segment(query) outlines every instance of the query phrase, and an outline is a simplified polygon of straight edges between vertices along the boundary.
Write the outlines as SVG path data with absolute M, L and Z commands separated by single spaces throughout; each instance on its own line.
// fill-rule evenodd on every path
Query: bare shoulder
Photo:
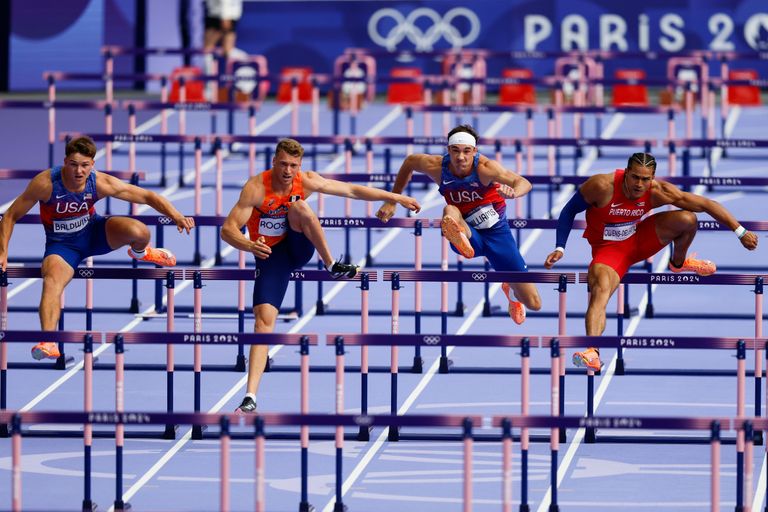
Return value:
M 260 175 L 249 178 L 243 186 L 240 196 L 240 201 L 248 204 L 255 207 L 263 201 L 265 191 L 264 190 L 264 186 Z
M 25 193 L 36 200 L 40 200 L 44 201 L 50 198 L 53 188 L 50 171 L 50 169 L 47 169 L 38 173 L 29 183 L 26 189 Z
M 436 169 L 440 169 L 442 165 L 442 155 L 436 155 L 426 154 L 420 153 L 422 154 L 411 154 L 406 158 L 405 163 L 410 166 L 415 170 L 427 173 Z
M 581 186 L 579 190 L 586 201 L 597 206 L 601 206 L 608 202 L 613 194 L 613 173 L 596 174 L 587 179 Z

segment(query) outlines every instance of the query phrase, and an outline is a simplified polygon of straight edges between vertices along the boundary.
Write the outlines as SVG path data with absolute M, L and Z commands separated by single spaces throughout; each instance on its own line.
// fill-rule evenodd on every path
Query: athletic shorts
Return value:
M 90 221 L 90 227 L 80 234 L 65 241 L 54 241 L 47 238 L 43 259 L 52 254 L 56 254 L 60 256 L 75 270 L 85 258 L 109 253 L 113 250 L 108 244 L 106 234 L 106 223 L 108 219 L 99 215 L 95 215 Z
M 518 247 L 506 220 L 502 219 L 491 228 L 478 230 L 468 225 L 471 235 L 470 242 L 475 252 L 475 257 L 482 256 L 487 258 L 492 268 L 498 271 L 528 271 L 527 266 L 520 253 Z M 448 244 L 454 252 L 459 253 L 453 245 Z
M 620 278 L 625 275 L 631 265 L 649 258 L 661 250 L 664 246 L 660 241 L 656 232 L 656 215 L 652 215 L 639 223 L 635 235 L 626 240 L 619 242 L 609 242 L 592 246 L 592 259 L 590 266 L 596 263 L 602 263 L 614 269 Z
M 204 27 L 207 29 L 222 30 L 222 19 L 214 17 L 206 16 L 204 23 Z M 237 26 L 237 20 L 231 20 L 232 27 L 231 31 L 235 33 Z
M 285 295 L 288 285 L 291 271 L 301 268 L 311 260 L 315 250 L 314 246 L 306 236 L 289 228 L 285 238 L 272 247 L 272 253 L 265 261 L 256 257 L 256 277 L 254 281 L 253 296 L 253 306 L 264 304 L 270 304 L 279 310 Z

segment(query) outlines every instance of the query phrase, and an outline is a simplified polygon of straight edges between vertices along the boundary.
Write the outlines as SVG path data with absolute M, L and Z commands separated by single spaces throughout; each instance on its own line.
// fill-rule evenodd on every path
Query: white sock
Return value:
M 252 393 L 246 393 L 245 397 L 250 397 L 255 403 L 256 399 L 256 395 Z
M 140 251 L 133 248 L 131 248 L 132 253 L 139 259 L 145 256 L 146 252 L 146 246 L 144 249 L 140 250 Z

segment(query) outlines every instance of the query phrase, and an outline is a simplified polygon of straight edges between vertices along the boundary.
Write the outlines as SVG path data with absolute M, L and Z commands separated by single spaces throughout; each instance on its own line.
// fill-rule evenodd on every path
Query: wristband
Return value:
M 565 247 L 561 247 L 559 246 L 554 249 L 554 251 L 560 252 L 563 256 L 565 251 L 564 248 Z
M 740 225 L 734 230 L 734 232 L 739 239 L 740 239 L 748 232 L 747 229 Z

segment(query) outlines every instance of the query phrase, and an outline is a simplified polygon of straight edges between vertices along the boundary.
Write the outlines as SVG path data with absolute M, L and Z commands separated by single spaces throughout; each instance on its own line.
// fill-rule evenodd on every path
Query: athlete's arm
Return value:
M 718 202 L 697 194 L 686 192 L 667 182 L 657 181 L 658 188 L 655 192 L 654 197 L 654 207 L 657 203 L 666 204 L 671 204 L 681 209 L 697 213 L 704 212 L 708 214 L 718 222 L 727 226 L 734 231 L 740 227 L 740 223 L 729 211 Z M 749 250 L 753 250 L 757 247 L 758 239 L 754 233 L 747 232 L 739 238 L 743 246 Z
M 417 200 L 408 196 L 373 187 L 363 186 L 324 178 L 316 172 L 304 172 L 304 177 L 303 181 L 305 190 L 309 193 L 314 192 L 318 192 L 337 196 L 369 201 L 387 201 L 400 204 L 406 208 L 417 213 L 421 208 Z
M 3 214 L 0 223 L 0 266 L 5 271 L 7 266 L 8 246 L 15 224 L 20 218 L 29 212 L 36 202 L 41 201 L 46 201 L 50 198 L 52 191 L 52 185 L 50 177 L 50 171 L 46 170 L 41 172 L 31 180 L 26 188 L 14 201 L 8 209 Z
M 502 185 L 500 190 L 503 196 L 510 199 L 524 196 L 532 190 L 532 185 L 527 179 L 505 168 L 498 162 L 485 157 L 481 157 L 478 167 L 478 174 L 482 183 L 486 184 L 492 181 Z
M 398 194 L 402 193 L 409 182 L 414 171 L 420 172 L 428 175 L 436 183 L 440 182 L 441 167 L 442 157 L 437 155 L 419 154 L 413 154 L 406 157 L 399 170 L 391 192 Z M 387 222 L 395 213 L 395 201 L 386 199 L 384 203 L 377 212 L 375 216 L 383 222 Z
M 271 248 L 264 241 L 262 236 L 256 241 L 252 241 L 242 233 L 242 229 L 250 217 L 254 208 L 261 204 L 264 200 L 264 188 L 257 179 L 251 179 L 246 183 L 241 191 L 238 201 L 233 207 L 222 225 L 221 236 L 222 240 L 239 250 L 250 252 L 260 259 L 267 259 L 271 253 Z
M 152 191 L 130 184 L 124 182 L 110 175 L 99 173 L 96 176 L 96 186 L 99 197 L 112 197 L 136 204 L 144 204 L 148 205 L 160 213 L 174 220 L 179 232 L 185 231 L 189 234 L 194 225 L 194 219 L 183 215 L 164 197 Z

